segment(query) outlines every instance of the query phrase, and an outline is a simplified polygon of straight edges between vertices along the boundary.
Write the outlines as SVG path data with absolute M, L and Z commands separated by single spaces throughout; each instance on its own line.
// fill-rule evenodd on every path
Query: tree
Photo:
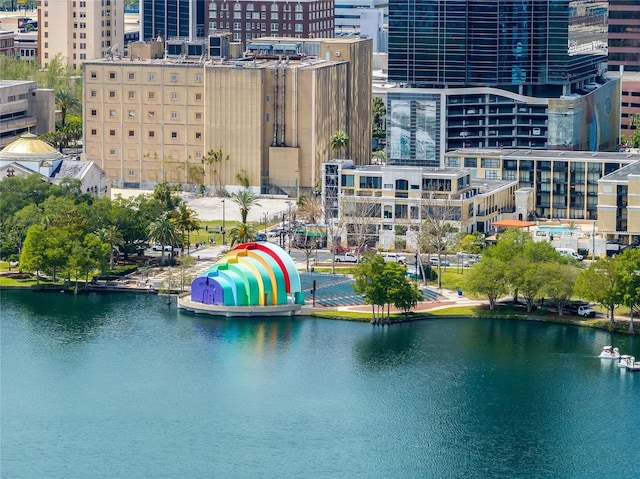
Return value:
M 246 223 L 241 223 L 231 228 L 229 232 L 229 236 L 231 245 L 241 244 L 249 242 L 255 241 L 258 233 L 256 229 L 253 225 Z
M 419 301 L 423 299 L 423 295 L 415 283 L 411 282 L 405 275 L 402 283 L 391 291 L 391 298 L 395 307 L 403 311 L 406 318 L 411 310 L 416 307 Z
M 40 271 L 44 270 L 46 263 L 45 254 L 47 246 L 45 240 L 45 232 L 42 225 L 38 224 L 30 226 L 27 232 L 22 251 L 20 255 L 20 269 L 36 273 L 36 285 L 39 285 Z
M 221 149 L 217 150 L 209 150 L 202 159 L 203 165 L 208 165 L 209 175 L 209 183 L 214 186 L 216 194 L 221 194 L 223 189 L 222 187 L 221 170 L 224 163 L 229 161 L 229 155 L 224 155 Z
M 161 182 L 156 184 L 153 191 L 153 198 L 158 200 L 165 204 L 166 211 L 172 210 L 181 202 L 181 198 L 175 194 L 176 189 L 172 187 L 167 183 Z
M 343 226 L 347 234 L 347 244 L 354 247 L 359 260 L 363 252 L 377 236 L 377 222 L 380 216 L 380 205 L 362 198 L 351 197 L 343 199 L 342 204 L 342 208 Z
M 231 195 L 231 200 L 239 206 L 243 225 L 247 223 L 247 217 L 249 212 L 253 206 L 260 206 L 259 197 L 247 189 L 243 189 Z
M 435 203 L 426 205 L 423 209 L 424 219 L 421 232 L 418 241 L 418 248 L 420 253 L 437 254 L 438 262 L 438 288 L 442 287 L 441 277 L 442 261 L 442 255 L 447 253 L 450 247 L 455 243 L 457 229 L 452 223 L 456 215 L 456 207 L 452 206 L 446 199 L 444 203 Z
M 542 263 L 539 266 L 545 280 L 541 288 L 541 294 L 545 297 L 550 298 L 556 305 L 558 314 L 562 316 L 564 307 L 571 299 L 579 272 L 578 268 L 572 264 L 549 263 Z
M 634 248 L 626 250 L 615 258 L 618 265 L 618 286 L 620 290 L 621 302 L 630 309 L 630 321 L 629 330 L 632 334 L 634 330 L 634 317 L 640 310 L 640 250 Z
M 382 98 L 377 96 L 373 98 L 373 102 L 372 109 L 373 115 L 374 125 L 381 129 L 383 128 L 383 118 L 386 114 L 386 107 Z
M 486 245 L 486 241 L 485 236 L 479 232 L 475 232 L 471 234 L 465 234 L 460 241 L 461 250 L 467 253 L 474 254 L 479 254 L 485 249 Z
M 382 276 L 380 281 L 384 288 L 385 292 L 384 300 L 387 306 L 387 322 L 390 322 L 390 305 L 397 303 L 406 306 L 406 302 L 413 293 L 409 290 L 413 285 L 406 276 L 406 270 L 405 266 L 399 264 L 391 261 L 392 262 L 385 262 L 382 272 Z M 410 304 L 409 309 L 413 306 Z M 411 303 L 410 298 L 409 303 Z
M 332 151 L 337 151 L 340 156 L 347 150 L 349 143 L 349 138 L 345 132 L 341 131 L 337 131 L 331 136 L 330 143 L 330 147 Z
M 71 248 L 71 253 L 68 259 L 68 265 L 69 271 L 75 276 L 75 284 L 74 293 L 77 294 L 79 289 L 78 283 L 80 277 L 84 277 L 86 285 L 88 282 L 88 278 L 90 273 L 94 270 L 104 266 L 106 257 L 108 252 L 109 245 L 105 243 L 95 234 L 89 233 L 81 240 L 75 240 Z
M 470 292 L 485 296 L 488 298 L 491 310 L 495 309 L 497 299 L 506 294 L 508 290 L 507 280 L 506 280 L 504 263 L 496 258 L 485 256 L 469 271 L 466 282 L 466 287 Z
M 170 213 L 170 215 L 176 226 L 180 232 L 182 237 L 182 242 L 187 244 L 187 252 L 189 252 L 190 244 L 190 232 L 198 230 L 200 228 L 200 224 L 197 218 L 197 213 L 185 204 L 180 204 L 177 209 Z
M 353 288 L 356 293 L 363 295 L 365 303 L 372 305 L 372 323 L 380 322 L 376 315 L 376 306 L 379 308 L 384 306 L 386 302 L 386 290 L 381 280 L 385 265 L 384 259 L 379 255 L 367 255 L 363 260 L 356 268 L 354 275 L 355 281 Z
M 593 262 L 589 267 L 581 272 L 577 279 L 574 290 L 575 295 L 589 301 L 593 301 L 602 305 L 609 313 L 611 327 L 614 323 L 614 310 L 622 301 L 622 295 L 617 283 L 618 277 L 615 258 L 606 257 Z
M 148 232 L 148 236 L 150 240 L 162 246 L 161 258 L 161 262 L 164 262 L 165 246 L 169 245 L 173 247 L 179 243 L 180 236 L 175 224 L 166 214 L 149 225 Z
M 82 104 L 80 100 L 73 91 L 67 88 L 63 88 L 55 92 L 55 101 L 56 105 L 61 111 L 61 129 L 64 129 L 66 125 L 66 118 L 68 112 L 76 112 L 80 108 Z
M 122 234 L 116 225 L 109 225 L 99 229 L 98 231 L 98 235 L 101 240 L 108 245 L 109 249 L 109 265 L 111 271 L 114 267 L 114 261 L 115 253 L 117 250 L 117 245 L 121 244 L 125 240 Z
M 311 197 L 301 197 L 299 201 L 297 210 L 300 217 L 306 219 L 306 222 L 312 224 L 316 224 L 321 221 L 323 216 L 322 199 L 318 196 L 313 196 Z

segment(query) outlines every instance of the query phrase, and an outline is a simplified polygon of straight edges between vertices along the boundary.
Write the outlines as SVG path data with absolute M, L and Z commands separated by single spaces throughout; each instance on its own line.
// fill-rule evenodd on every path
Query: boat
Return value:
M 619 359 L 620 357 L 619 349 L 612 346 L 604 346 L 602 351 L 599 356 L 600 358 L 605 359 Z
M 635 372 L 640 371 L 640 362 L 636 362 L 634 356 L 626 355 L 621 355 L 618 366 L 627 370 Z

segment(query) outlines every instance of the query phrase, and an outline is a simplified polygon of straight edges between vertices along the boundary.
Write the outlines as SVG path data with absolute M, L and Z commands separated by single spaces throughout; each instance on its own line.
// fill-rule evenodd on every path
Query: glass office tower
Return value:
M 439 88 L 452 87 L 490 86 L 533 95 L 553 96 L 554 85 L 565 85 L 581 81 L 600 73 L 601 64 L 607 64 L 607 2 L 592 0 L 575 1 L 557 0 L 389 0 L 389 79 L 413 87 Z
M 161 35 L 164 40 L 178 37 L 191 39 L 204 37 L 204 0 L 141 0 L 141 38 L 144 42 Z

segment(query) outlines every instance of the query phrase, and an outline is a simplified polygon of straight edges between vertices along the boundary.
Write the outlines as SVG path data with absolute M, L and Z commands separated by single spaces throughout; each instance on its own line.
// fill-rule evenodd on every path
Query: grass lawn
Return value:
M 222 228 L 222 220 L 216 220 L 214 221 L 200 221 L 201 229 L 197 231 L 192 231 L 189 236 L 191 244 L 195 246 L 195 243 L 208 244 L 210 239 L 214 240 L 215 244 L 222 245 L 222 234 L 217 232 L 218 230 Z M 227 243 L 229 239 L 229 231 L 240 222 L 237 221 L 226 221 L 225 224 Z M 264 227 L 264 223 L 260 223 L 252 222 L 253 226 L 256 228 L 257 232 L 261 233 L 265 231 Z M 267 223 L 267 231 L 281 223 Z
M 21 275 L 18 274 L 14 275 L 4 275 L 0 276 L 0 287 L 28 287 L 35 286 L 37 281 L 35 276 L 27 275 Z M 62 285 L 62 282 L 54 282 L 47 278 L 40 278 L 40 284 L 45 285 L 59 284 Z

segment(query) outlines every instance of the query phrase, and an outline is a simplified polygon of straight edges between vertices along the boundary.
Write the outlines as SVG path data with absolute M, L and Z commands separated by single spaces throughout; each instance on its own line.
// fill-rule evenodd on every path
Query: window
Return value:
M 114 149 L 110 149 L 109 152 L 109 154 L 113 156 L 114 155 L 116 154 L 116 150 Z
M 116 115 L 116 110 L 112 109 L 113 110 L 109 110 L 109 116 L 111 117 L 115 117 Z
M 201 132 L 195 132 L 195 139 L 197 140 L 201 139 L 202 135 Z
M 115 130 L 111 129 L 113 130 L 110 130 L 109 134 L 111 135 L 109 136 L 115 136 L 116 134 Z
M 132 100 L 135 99 L 135 92 L 133 91 L 129 91 L 128 94 L 128 99 Z
M 178 113 L 176 112 L 171 112 L 171 119 L 173 120 L 177 120 L 178 118 Z
M 200 74 L 196 75 L 195 76 L 195 81 L 199 83 L 202 82 L 202 75 L 198 75 Z
M 149 73 L 148 76 L 148 80 L 150 81 L 154 81 L 155 79 L 155 73 Z
M 170 77 L 171 81 L 174 82 L 178 81 L 178 75 L 176 73 L 172 73 Z
M 148 93 L 148 99 L 155 99 L 155 92 L 152 91 Z
M 134 118 L 135 116 L 135 111 L 133 110 L 129 110 L 128 113 L 128 117 L 130 118 Z
M 201 101 L 202 99 L 202 94 L 200 93 L 196 93 L 195 96 L 195 100 L 197 101 Z
M 268 112 L 266 112 L 265 118 L 265 122 L 270 122 L 270 113 Z
M 97 134 L 97 130 L 95 129 L 91 129 L 91 134 L 92 136 L 96 136 Z
M 202 117 L 202 113 L 198 112 L 195 113 L 195 118 L 196 120 L 200 120 Z
M 234 30 L 241 30 L 241 23 L 239 22 L 234 22 L 233 27 Z
M 135 134 L 134 130 L 129 130 L 128 132 L 128 136 L 130 137 L 134 137 L 135 135 Z
M 116 92 L 114 91 L 109 91 L 109 98 L 115 98 L 116 96 Z
M 155 131 L 149 131 L 148 133 L 148 137 L 150 138 L 154 138 L 155 136 Z
M 485 158 L 481 159 L 481 167 L 484 168 L 499 168 L 499 162 L 500 160 L 495 158 L 491 159 L 492 158 Z
M 295 24 L 295 31 L 298 32 L 302 32 L 303 30 L 303 25 L 301 24 Z
M 177 139 L 178 137 L 178 133 L 174 131 L 175 132 L 171 132 L 171 138 L 173 139 Z
M 174 92 L 171 92 L 170 96 L 171 98 L 171 100 L 178 100 L 178 93 Z
M 153 111 L 149 111 L 148 116 L 150 118 L 155 118 L 155 112 Z
M 134 80 L 135 78 L 135 74 L 133 73 L 129 73 L 128 75 L 128 79 L 130 80 Z
M 96 96 L 97 98 L 97 92 L 96 90 L 92 90 L 91 89 L 90 96 L 95 98 Z
M 128 170 L 128 175 L 131 176 L 135 176 L 135 170 L 130 170 L 132 169 Z
M 96 109 L 92 109 L 90 112 L 90 115 L 93 116 L 97 116 L 97 111 Z
M 195 153 L 195 158 L 197 159 L 201 159 L 202 157 L 202 153 L 198 151 L 198 152 Z
M 473 158 L 465 157 L 464 160 L 464 167 L 467 168 L 477 168 L 477 158 Z
M 116 73 L 114 72 L 109 72 L 109 79 L 113 79 L 112 80 L 116 79 Z

